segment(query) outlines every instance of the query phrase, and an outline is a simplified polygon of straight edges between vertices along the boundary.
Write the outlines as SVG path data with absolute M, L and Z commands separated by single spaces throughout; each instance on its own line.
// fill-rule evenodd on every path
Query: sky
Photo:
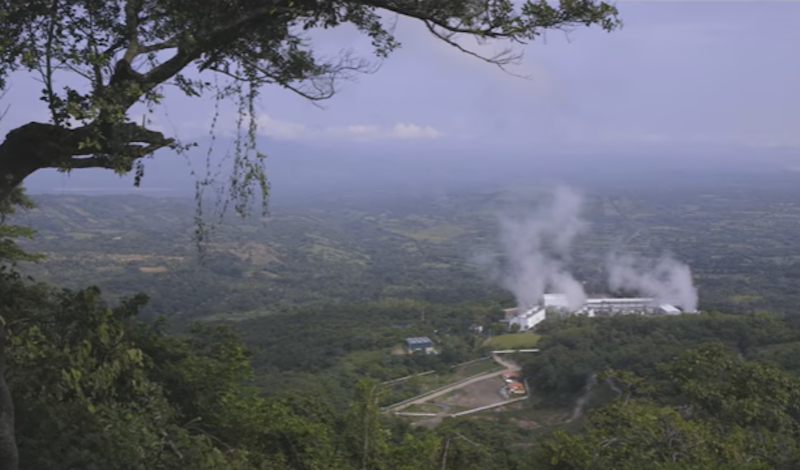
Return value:
M 800 168 L 796 158 L 800 143 L 800 65 L 794 56 L 800 47 L 800 2 L 629 1 L 617 3 L 625 27 L 610 34 L 597 28 L 551 33 L 520 49 L 525 58 L 510 71 L 529 78 L 519 78 L 466 55 L 432 37 L 419 23 L 400 17 L 394 31 L 402 46 L 381 65 L 380 71 L 341 85 L 338 94 L 319 107 L 278 86 L 263 89 L 257 108 L 261 146 L 275 160 L 275 185 L 304 170 L 324 179 L 359 164 L 374 165 L 383 158 L 408 172 L 464 166 L 470 174 L 502 169 L 501 175 L 530 169 L 531 162 L 551 163 L 567 155 L 614 166 L 618 155 L 635 155 L 639 162 L 659 164 L 680 158 L 757 162 L 769 157 L 790 169 Z M 186 140 L 205 139 L 214 110 L 211 100 L 188 99 L 168 92 L 165 106 L 152 116 L 157 127 Z M 12 92 L 5 100 L 12 110 L 0 126 L 0 133 L 30 120 L 46 120 L 43 105 L 37 100 L 38 84 L 20 75 L 11 78 Z M 353 30 L 339 29 L 311 36 L 320 51 L 331 53 L 345 47 L 369 55 L 369 41 Z M 220 132 L 230 131 L 236 116 L 232 106 L 223 106 Z M 61 187 L 112 183 L 59 177 Z M 49 186 L 56 180 L 45 174 L 32 178 L 32 186 Z M 307 159 L 325 153 L 326 163 L 314 169 Z M 185 170 L 185 160 L 162 152 L 156 160 L 180 161 Z M 170 184 L 162 173 L 158 184 Z

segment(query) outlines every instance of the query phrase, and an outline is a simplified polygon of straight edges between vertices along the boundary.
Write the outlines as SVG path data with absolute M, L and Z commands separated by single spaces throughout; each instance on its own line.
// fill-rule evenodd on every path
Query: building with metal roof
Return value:
M 405 348 L 409 354 L 435 354 L 436 352 L 433 341 L 428 337 L 410 337 L 405 339 Z

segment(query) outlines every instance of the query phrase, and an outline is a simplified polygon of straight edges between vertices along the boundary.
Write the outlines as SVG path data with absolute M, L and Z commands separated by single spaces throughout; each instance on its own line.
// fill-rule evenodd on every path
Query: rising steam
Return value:
M 657 300 L 675 305 L 687 312 L 692 312 L 696 311 L 698 300 L 698 293 L 693 284 L 690 267 L 668 255 L 663 256 L 657 260 L 644 259 L 630 254 L 611 253 L 607 259 L 608 283 L 611 290 L 632 290 Z
M 499 218 L 500 244 L 502 255 L 500 264 L 493 264 L 494 279 L 515 296 L 518 308 L 526 309 L 539 304 L 545 291 L 566 295 L 569 310 L 577 310 L 585 304 L 586 296 L 582 284 L 567 270 L 566 263 L 569 259 L 575 239 L 586 229 L 587 223 L 581 216 L 583 203 L 582 198 L 578 193 L 568 187 L 560 186 L 551 191 L 533 207 L 529 204 L 511 210 L 507 208 Z M 613 291 L 626 290 L 633 291 L 661 302 L 673 304 L 688 312 L 696 311 L 698 298 L 689 267 L 669 256 L 663 256 L 657 260 L 650 260 L 632 255 L 614 252 L 607 256 L 608 285 Z
M 500 284 L 514 294 L 519 308 L 528 308 L 538 304 L 546 290 L 553 290 L 567 295 L 570 306 L 580 307 L 587 300 L 582 286 L 566 269 L 564 264 L 570 253 L 575 237 L 587 226 L 581 217 L 582 200 L 579 194 L 566 187 L 558 187 L 534 208 L 505 214 L 500 217 L 500 240 L 505 262 L 500 275 Z

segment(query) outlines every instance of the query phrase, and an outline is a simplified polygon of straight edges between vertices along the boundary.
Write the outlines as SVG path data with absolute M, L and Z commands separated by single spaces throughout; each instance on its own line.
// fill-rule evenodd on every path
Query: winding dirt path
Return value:
M 430 400 L 447 394 L 453 391 L 493 377 L 496 377 L 508 372 L 518 372 L 520 369 L 519 365 L 510 360 L 501 358 L 500 354 L 491 354 L 494 361 L 505 368 L 499 371 L 485 373 L 454 384 L 438 390 L 433 393 L 421 396 L 417 399 L 407 402 L 400 406 L 392 410 L 392 412 L 400 412 L 404 409 L 415 404 L 427 403 L 431 405 Z M 441 411 L 434 417 L 419 421 L 414 424 L 429 427 L 437 426 L 448 414 L 450 406 L 441 407 Z

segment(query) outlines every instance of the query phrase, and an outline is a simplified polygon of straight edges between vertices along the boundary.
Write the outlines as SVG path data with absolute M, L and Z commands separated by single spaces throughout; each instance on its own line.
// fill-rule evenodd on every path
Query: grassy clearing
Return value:
M 731 302 L 739 304 L 744 303 L 756 302 L 762 299 L 764 297 L 760 295 L 746 294 L 739 294 L 728 297 Z
M 263 309 L 254 310 L 239 312 L 227 312 L 210 315 L 198 318 L 198 321 L 211 322 L 223 321 L 228 322 L 239 322 L 267 316 L 275 314 L 275 311 Z
M 501 335 L 490 338 L 484 343 L 484 346 L 494 349 L 522 349 L 535 347 L 542 336 L 531 332 L 524 332 L 522 333 L 517 333 Z
M 414 384 L 418 384 L 421 388 L 421 392 L 424 393 L 447 385 L 459 379 L 454 378 L 454 374 L 446 374 L 442 375 L 434 374 L 429 374 L 431 375 L 422 376 L 412 379 Z
M 419 376 L 409 380 L 406 386 L 419 386 L 422 393 L 449 385 L 460 380 L 476 375 L 503 369 L 503 367 L 491 359 L 487 359 L 454 369 L 447 373 L 443 374 L 431 374 L 423 376 Z
M 71 232 L 70 235 L 74 240 L 83 240 L 90 239 L 96 236 L 92 233 L 82 232 Z
M 433 413 L 438 413 L 442 411 L 442 407 L 438 406 L 423 404 L 416 404 L 410 406 L 402 411 L 410 412 Z
M 141 267 L 140 266 L 139 271 L 143 273 L 163 273 L 168 271 L 167 267 L 163 266 L 156 266 L 154 267 Z
M 445 242 L 463 234 L 466 232 L 465 228 L 457 225 L 449 224 L 441 224 L 424 229 L 409 235 L 413 238 L 422 241 L 437 243 Z
M 315 244 L 305 249 L 325 262 L 334 263 L 345 263 L 362 265 L 366 265 L 368 258 L 360 253 L 350 252 L 340 249 L 320 244 Z
M 487 359 L 482 361 L 463 366 L 457 369 L 455 374 L 457 377 L 464 378 L 483 373 L 499 370 L 504 368 L 491 359 Z

